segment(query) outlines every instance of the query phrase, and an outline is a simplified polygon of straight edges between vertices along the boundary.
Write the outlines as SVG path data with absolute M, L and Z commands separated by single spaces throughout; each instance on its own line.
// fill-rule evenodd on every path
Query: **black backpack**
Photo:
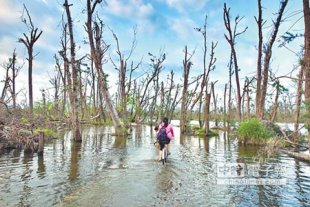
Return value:
M 166 131 L 166 127 L 161 127 L 161 128 L 158 133 L 157 135 L 157 139 L 161 141 L 168 139 L 167 132 Z

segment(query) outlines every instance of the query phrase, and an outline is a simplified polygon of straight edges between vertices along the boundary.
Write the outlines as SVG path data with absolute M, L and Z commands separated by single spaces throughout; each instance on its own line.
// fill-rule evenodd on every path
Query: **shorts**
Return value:
M 170 139 L 168 138 L 164 140 L 158 140 L 160 147 L 160 151 L 162 151 L 162 148 L 163 150 L 165 144 L 169 144 L 170 143 Z

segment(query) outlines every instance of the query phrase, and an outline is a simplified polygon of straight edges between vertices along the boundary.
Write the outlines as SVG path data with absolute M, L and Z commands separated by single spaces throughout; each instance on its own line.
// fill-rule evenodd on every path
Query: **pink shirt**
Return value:
M 173 138 L 174 138 L 174 132 L 171 124 L 168 124 L 167 128 L 166 126 L 166 131 L 167 135 L 170 140 Z M 158 133 L 160 130 L 164 125 L 165 124 L 160 124 L 159 126 Z

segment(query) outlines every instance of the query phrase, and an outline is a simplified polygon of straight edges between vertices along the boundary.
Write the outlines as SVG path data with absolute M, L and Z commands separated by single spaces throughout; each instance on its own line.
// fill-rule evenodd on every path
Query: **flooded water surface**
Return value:
M 157 151 L 153 144 L 155 140 L 152 129 L 148 126 L 133 127 L 131 137 L 119 137 L 111 136 L 112 129 L 107 127 L 90 127 L 83 130 L 83 143 L 73 143 L 70 131 L 62 138 L 49 141 L 45 146 L 43 158 L 36 155 L 29 156 L 15 150 L 0 155 L 0 206 L 161 206 L 310 206 L 310 164 L 298 161 L 283 154 L 279 154 L 262 160 L 258 155 L 260 151 L 255 147 L 240 147 L 234 140 L 226 138 L 220 131 L 220 136 L 207 139 L 189 136 L 179 136 L 179 129 L 175 127 L 176 137 L 171 144 L 171 154 L 166 165 L 157 161 Z M 229 177 L 233 181 L 240 181 L 245 165 L 252 174 L 245 178 L 259 178 L 265 181 L 286 181 L 283 183 L 255 184 L 227 183 Z M 223 167 L 237 166 L 237 158 L 243 158 L 241 171 L 223 171 Z M 258 167 L 260 171 L 255 171 L 253 167 Z M 222 179 L 223 183 L 218 183 Z

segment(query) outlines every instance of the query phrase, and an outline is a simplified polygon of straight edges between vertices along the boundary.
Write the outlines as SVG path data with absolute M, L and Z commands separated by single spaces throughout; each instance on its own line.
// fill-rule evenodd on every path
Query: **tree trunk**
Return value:
M 102 68 L 102 62 L 103 56 L 107 49 L 102 43 L 102 21 L 100 26 L 96 23 L 93 28 L 93 14 L 95 10 L 97 4 L 101 2 L 101 0 L 95 0 L 92 5 L 91 0 L 87 0 L 87 20 L 86 25 L 88 36 L 90 48 L 91 55 L 94 61 L 94 64 L 97 71 L 99 82 L 99 86 L 102 94 L 107 106 L 108 112 L 112 120 L 115 130 L 117 134 L 121 134 L 125 131 L 115 107 L 113 104 L 104 75 Z M 95 38 L 94 36 L 95 33 Z
M 33 58 L 33 49 L 31 46 L 28 50 L 28 87 L 29 99 L 30 113 L 33 114 L 33 93 L 32 78 L 32 74 Z
M 271 122 L 274 122 L 275 121 L 278 109 L 278 101 L 280 92 L 278 88 L 276 90 L 276 94 L 274 103 L 274 107 L 272 113 Z
M 299 71 L 298 77 L 298 81 L 296 103 L 295 121 L 294 128 L 294 143 L 297 144 L 298 144 L 299 132 L 299 122 L 300 114 L 301 98 L 303 90 L 302 91 L 303 79 L 303 72 L 304 66 L 301 66 L 300 73 Z
M 13 105 L 13 109 L 16 109 L 16 78 L 17 74 L 16 67 L 16 54 L 15 49 L 13 53 L 12 64 L 12 97 Z
M 269 41 L 266 45 L 266 49 L 264 51 L 265 56 L 264 59 L 263 74 L 263 78 L 261 90 L 260 101 L 259 108 L 260 106 L 259 113 L 260 111 L 259 118 L 262 119 L 264 118 L 264 112 L 265 102 L 267 91 L 268 78 L 270 63 L 271 58 L 272 54 L 272 48 L 275 41 L 282 18 L 283 13 L 288 1 L 289 0 L 283 0 L 281 3 L 281 7 L 278 13 L 278 16 L 276 21 L 274 24 L 274 29 L 272 33 L 271 37 Z
M 190 60 L 190 58 L 188 56 L 187 46 L 185 46 L 185 54 L 183 62 L 183 83 L 182 100 L 181 104 L 180 121 L 180 130 L 181 134 L 184 134 L 186 131 L 187 113 L 186 108 L 187 98 L 188 86 L 188 82 L 189 74 L 192 63 Z
M 258 46 L 257 68 L 257 72 L 256 97 L 256 116 L 259 117 L 259 115 L 263 112 L 259 111 L 263 108 L 260 106 L 261 88 L 262 70 L 262 53 L 263 39 L 262 28 L 263 24 L 262 13 L 262 9 L 261 0 L 258 0 L 258 18 L 255 17 L 256 22 L 258 27 Z
M 23 35 L 25 37 L 19 39 L 18 41 L 26 46 L 28 53 L 28 76 L 29 100 L 30 112 L 32 117 L 33 111 L 33 92 L 32 79 L 33 59 L 33 48 L 35 43 L 39 38 L 41 35 L 43 31 L 40 31 L 38 34 L 38 28 L 34 28 L 29 12 L 25 5 L 24 4 L 24 9 L 26 12 L 29 23 L 29 24 L 26 23 L 27 22 L 25 19 L 25 24 L 26 24 L 29 30 L 30 30 L 30 34 L 28 37 L 24 32 Z
M 305 83 L 305 99 L 308 117 L 306 121 L 308 131 L 309 149 L 310 147 L 310 117 L 309 119 L 310 113 L 310 15 L 309 0 L 303 0 L 303 10 L 304 16 L 305 32 L 304 36 L 305 38 L 304 43 L 305 41 L 304 50 L 304 58 L 303 63 L 304 67 Z M 310 154 L 310 149 L 309 152 Z
M 205 135 L 208 136 L 209 134 L 210 129 L 209 125 L 210 119 L 210 106 L 211 94 L 206 91 L 205 104 Z
M 241 121 L 241 92 L 240 88 L 239 71 L 240 70 L 238 66 L 237 56 L 236 52 L 235 47 L 236 42 L 235 41 L 237 36 L 242 34 L 243 33 L 247 30 L 247 26 L 242 32 L 236 32 L 237 26 L 242 19 L 238 15 L 235 19 L 235 25 L 233 30 L 232 31 L 230 20 L 230 15 L 229 13 L 230 9 L 227 9 L 226 4 L 225 2 L 224 4 L 224 15 L 223 13 L 224 18 L 224 22 L 226 29 L 228 33 L 228 37 L 225 33 L 225 37 L 230 46 L 231 50 L 231 54 L 233 59 L 234 69 L 236 83 L 237 97 L 237 106 L 238 120 Z
M 73 137 L 76 142 L 81 142 L 82 138 L 80 130 L 80 123 L 78 115 L 78 98 L 77 85 L 78 87 L 77 73 L 75 55 L 75 45 L 73 33 L 73 26 L 69 7 L 68 2 L 69 1 L 65 0 L 65 4 L 64 4 L 66 11 L 68 24 L 70 44 L 71 65 L 72 71 L 72 100 L 71 105 L 72 115 L 71 120 L 72 118 Z
M 211 91 L 213 99 L 214 109 L 215 122 L 215 126 L 218 126 L 218 122 L 217 115 L 218 117 L 217 112 L 217 99 L 215 93 L 214 86 L 216 82 L 211 82 Z
M 227 124 L 226 126 L 227 122 L 227 106 L 226 102 L 227 98 L 227 84 L 225 84 L 224 93 L 223 109 L 224 123 L 224 127 L 226 130 Z

